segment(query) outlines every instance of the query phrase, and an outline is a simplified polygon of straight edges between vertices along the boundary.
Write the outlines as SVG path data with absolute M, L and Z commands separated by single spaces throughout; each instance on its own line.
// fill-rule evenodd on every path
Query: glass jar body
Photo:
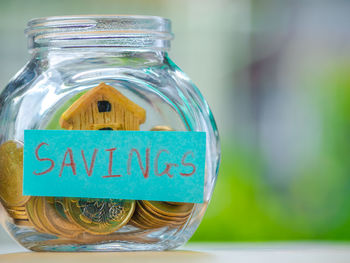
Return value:
M 147 116 L 146 120 L 140 127 L 141 131 L 157 130 L 160 126 L 179 131 L 206 131 L 206 153 L 204 203 L 194 204 L 190 213 L 180 225 L 161 225 L 151 228 L 142 228 L 131 224 L 127 224 L 114 233 L 107 235 L 94 235 L 90 233 L 84 233 L 77 239 L 61 236 L 54 231 L 39 231 L 30 220 L 24 221 L 29 212 L 27 207 L 13 216 L 12 209 L 2 202 L 3 217 L 2 222 L 6 230 L 20 243 L 25 247 L 37 251 L 92 251 L 143 250 L 163 250 L 177 247 L 185 243 L 193 234 L 200 223 L 212 194 L 216 179 L 219 161 L 219 146 L 218 135 L 214 119 L 206 102 L 188 77 L 170 60 L 165 52 L 148 50 L 104 48 L 97 48 L 77 49 L 71 50 L 47 50 L 34 53 L 30 61 L 10 82 L 0 95 L 0 145 L 13 140 L 19 145 L 24 142 L 24 130 L 61 130 L 59 119 L 65 110 L 84 93 L 103 82 L 115 88 L 125 96 L 145 109 Z M 23 170 L 22 165 L 18 163 L 18 169 Z

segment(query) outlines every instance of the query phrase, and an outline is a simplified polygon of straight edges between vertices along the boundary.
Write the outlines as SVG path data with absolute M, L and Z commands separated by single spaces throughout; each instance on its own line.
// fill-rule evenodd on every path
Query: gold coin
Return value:
M 7 209 L 7 212 L 11 214 L 23 215 L 27 215 L 26 214 L 25 210 L 21 211 L 22 210 L 17 210 Z
M 152 215 L 146 211 L 142 210 L 138 205 L 137 207 L 134 214 L 133 218 L 139 222 L 145 222 L 149 225 L 158 225 L 155 216 Z
M 29 196 L 22 196 L 23 172 L 23 145 L 21 142 L 13 141 L 8 141 L 0 146 L 0 198 L 4 203 L 5 206 L 22 206 L 29 200 Z
M 6 206 L 6 209 L 9 210 L 24 211 L 25 211 L 25 206 Z
M 7 209 L 5 210 L 12 211 L 21 213 L 25 213 L 25 206 L 24 206 L 20 208 L 14 207 L 4 207 Z
M 135 201 L 127 200 L 103 199 L 69 198 L 65 198 L 65 207 L 68 218 L 69 217 L 79 226 L 80 226 L 89 233 L 102 235 L 111 233 L 121 228 L 130 220 L 135 208 Z
M 144 224 L 138 220 L 133 217 L 129 222 L 129 224 L 135 227 L 142 229 L 151 229 L 156 227 L 145 225 L 147 224 Z
M 187 217 L 166 215 L 167 214 L 162 214 L 154 210 L 153 210 L 149 207 L 145 206 L 142 202 L 138 202 L 137 211 L 140 213 L 144 214 L 148 217 L 156 218 L 165 221 L 181 221 L 187 218 Z
M 65 237 L 71 237 L 75 235 L 76 234 L 70 233 L 70 234 L 65 231 L 64 227 L 67 227 L 67 224 L 64 224 L 64 220 L 59 220 L 62 219 L 59 215 L 55 210 L 53 200 L 52 202 L 53 198 L 49 197 L 39 197 L 37 201 L 36 212 L 37 210 L 37 217 L 46 233 L 48 233 L 56 236 Z M 79 229 L 78 227 L 72 224 L 69 225 L 74 227 L 70 229 L 74 232 L 74 231 Z M 57 224 L 61 224 L 62 225 L 57 225 Z
M 156 215 L 147 210 L 142 210 L 138 202 L 134 215 L 130 221 L 130 225 L 132 225 L 141 229 L 154 229 L 167 226 L 168 227 L 176 227 L 183 224 L 183 222 L 187 220 L 186 218 L 182 219 L 181 222 L 176 220 L 180 220 L 178 218 L 174 217 L 165 220 L 160 218 Z
M 10 215 L 13 219 L 17 219 L 26 220 L 28 219 L 28 216 L 24 215 L 11 215 L 10 213 Z
M 34 226 L 37 231 L 44 233 L 46 232 L 44 229 L 44 228 L 37 215 L 37 201 L 39 197 L 33 196 L 32 196 L 26 204 L 25 209 L 26 207 L 26 212 L 28 216 L 29 222 Z
M 188 217 L 180 217 L 166 216 L 154 213 L 154 211 L 151 211 L 147 209 L 138 203 L 137 208 L 133 217 L 133 221 L 134 220 L 138 223 L 145 226 L 144 228 L 155 227 L 153 228 L 166 227 L 164 226 L 175 227 L 181 225 L 185 222 L 187 221 Z
M 72 238 L 78 235 L 82 232 L 82 229 L 61 216 L 56 209 L 54 202 L 54 199 L 49 197 L 45 197 L 47 198 L 42 198 L 43 208 L 43 214 L 41 219 L 46 228 L 50 229 L 53 232 L 57 234 L 57 236 L 61 237 Z
M 52 225 L 50 220 L 45 216 L 45 197 L 38 197 L 37 201 L 36 202 L 36 215 L 38 219 L 38 220 L 41 224 L 42 227 L 46 233 L 54 235 L 58 235 L 59 233 L 56 228 Z
M 165 220 L 169 220 L 182 221 L 188 218 L 190 214 L 190 212 L 186 213 L 179 213 L 175 215 L 176 214 L 170 214 L 166 212 L 160 212 L 160 211 L 153 208 L 145 203 L 141 201 L 139 201 L 138 204 L 138 208 L 144 210 L 145 210 L 150 213 L 154 216 L 158 217 Z
M 155 126 L 150 130 L 153 131 L 174 131 L 174 129 L 172 129 L 172 128 L 168 126 L 158 125 L 159 126 Z
M 149 207 L 152 210 L 161 214 L 172 216 L 181 216 L 185 217 L 189 215 L 192 211 L 194 204 L 192 203 L 183 203 L 183 205 L 173 206 L 175 205 L 170 205 L 164 202 L 156 201 L 141 201 L 141 202 L 145 207 Z
M 77 225 L 74 221 L 70 215 L 67 211 L 67 209 L 65 206 L 65 198 L 61 197 L 56 197 L 54 198 L 53 199 L 53 203 L 58 214 L 66 220 L 72 224 L 73 224 L 83 229 L 83 228 Z
M 51 201 L 53 201 L 53 205 L 54 205 L 57 212 L 60 216 L 69 221 L 69 220 L 65 212 L 64 202 L 64 198 L 62 197 L 56 197 Z
M 57 235 L 58 233 L 54 227 L 48 221 L 46 217 L 45 219 L 44 212 L 44 198 L 46 197 L 38 197 L 37 202 L 36 200 L 36 205 L 35 209 L 37 218 L 38 220 L 41 224 L 46 234 Z
M 25 220 L 15 219 L 14 222 L 14 224 L 20 226 L 33 227 L 33 226 L 30 222 L 29 220 Z
M 10 210 L 8 209 L 7 211 L 11 218 L 12 217 L 14 219 L 28 219 L 27 213 L 24 211 Z
M 145 218 L 143 214 L 137 213 L 133 218 L 133 220 L 137 222 L 139 224 L 143 226 L 143 228 L 147 229 L 150 228 L 158 228 L 159 226 L 153 221 Z
M 188 216 L 184 217 L 182 217 L 168 216 L 157 213 L 155 211 L 151 211 L 144 207 L 142 206 L 144 205 L 140 204 L 137 206 L 137 210 L 139 214 L 143 215 L 147 218 L 156 222 L 160 225 L 176 225 L 181 224 L 188 219 Z

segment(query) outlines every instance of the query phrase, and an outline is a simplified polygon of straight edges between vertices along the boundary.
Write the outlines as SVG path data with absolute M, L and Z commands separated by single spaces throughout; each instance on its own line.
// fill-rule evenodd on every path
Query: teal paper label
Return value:
M 199 203 L 203 202 L 205 169 L 205 154 L 206 136 L 204 132 L 147 131 L 89 131 L 75 130 L 71 131 L 53 130 L 25 130 L 24 135 L 24 159 L 23 194 L 34 196 L 76 197 L 87 198 L 101 198 L 166 201 Z

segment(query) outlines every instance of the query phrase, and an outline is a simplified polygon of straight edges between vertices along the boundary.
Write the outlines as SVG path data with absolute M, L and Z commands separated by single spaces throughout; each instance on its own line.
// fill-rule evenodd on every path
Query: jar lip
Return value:
M 171 29 L 171 20 L 157 16 L 133 15 L 74 15 L 72 16 L 55 16 L 31 19 L 28 23 L 25 32 L 29 40 L 29 49 L 45 48 L 80 47 L 99 47 L 148 48 L 168 51 L 170 47 L 170 40 L 174 38 Z

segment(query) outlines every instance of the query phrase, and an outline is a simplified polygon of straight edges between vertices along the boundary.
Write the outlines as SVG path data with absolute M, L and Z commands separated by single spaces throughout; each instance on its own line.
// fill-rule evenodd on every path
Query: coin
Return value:
M 7 209 L 8 213 L 12 214 L 25 215 L 26 215 L 26 214 L 25 210 L 17 210 Z
M 79 226 L 80 226 L 89 233 L 101 235 L 111 233 L 121 228 L 130 220 L 135 208 L 135 201 L 110 199 L 93 199 L 65 198 L 65 211 L 68 217 L 69 217 Z
M 63 217 L 63 218 L 68 220 L 67 216 L 65 212 L 64 205 L 64 198 L 60 197 L 57 197 L 53 198 L 53 204 L 55 207 L 55 208 L 59 215 Z
M 28 218 L 27 214 L 25 210 L 19 210 L 7 209 L 8 214 L 14 219 L 28 219 Z
M 55 208 L 59 215 L 71 223 L 76 225 L 76 224 L 70 215 L 67 211 L 67 208 L 65 206 L 65 198 L 61 197 L 56 197 L 54 198 L 53 199 Z
M 9 207 L 5 207 L 6 210 L 10 217 L 12 217 L 14 219 L 28 219 L 28 216 L 25 210 L 25 207 L 23 206 L 11 206 Z
M 44 228 L 37 215 L 37 202 L 39 198 L 40 197 L 32 196 L 28 201 L 25 206 L 29 221 L 34 227 L 37 231 L 44 233 L 46 232 L 44 229 Z
M 142 204 L 147 207 L 161 214 L 163 214 L 173 216 L 182 216 L 184 217 L 190 214 L 193 208 L 194 204 L 192 203 L 183 203 L 183 205 L 180 205 L 176 206 L 168 204 L 164 202 L 156 201 L 142 201 Z
M 53 235 L 58 235 L 58 231 L 56 230 L 54 226 L 51 225 L 50 221 L 46 218 L 44 213 L 45 207 L 44 208 L 45 197 L 38 197 L 36 204 L 35 210 L 36 212 L 36 216 L 38 220 L 41 224 L 43 228 L 45 233 Z
M 141 213 L 137 213 L 133 218 L 134 218 L 134 220 L 140 224 L 145 228 L 156 228 L 160 227 L 154 220 L 146 218 L 146 216 L 145 215 Z
M 188 216 L 183 217 L 181 216 L 172 216 L 161 214 L 153 210 L 149 210 L 148 208 L 144 207 L 142 203 L 138 203 L 137 210 L 141 213 L 145 215 L 147 217 L 157 221 L 161 223 L 162 224 L 168 224 L 166 223 L 173 224 L 180 224 L 184 221 L 187 220 Z
M 167 226 L 169 227 L 174 226 L 173 221 L 162 221 L 157 219 L 159 218 L 155 217 L 148 217 L 144 214 L 143 213 L 139 213 L 135 218 L 139 223 L 147 227 L 148 228 L 158 228 L 162 227 Z
M 153 201 L 137 201 L 136 209 L 134 214 L 129 224 L 142 229 L 150 229 L 164 227 L 179 227 L 185 224 L 189 217 L 193 208 L 193 204 L 183 203 L 170 204 L 167 202 L 157 202 L 152 205 Z M 176 214 L 174 208 L 176 208 Z
M 46 197 L 42 197 L 40 202 L 42 202 L 43 208 L 43 213 L 40 218 L 41 221 L 45 228 L 49 229 L 51 233 L 55 233 L 57 236 L 61 237 L 72 238 L 78 235 L 82 232 L 82 228 L 81 228 L 70 222 L 59 213 L 56 209 L 55 205 L 54 198 Z
M 10 214 L 10 216 L 14 219 L 19 219 L 24 220 L 28 219 L 28 216 L 26 215 L 20 215 Z
M 45 202 L 45 197 L 38 197 L 37 201 L 36 202 L 36 215 L 42 227 L 46 233 L 54 235 L 58 235 L 59 233 L 56 228 L 52 225 L 50 219 L 48 219 L 45 215 L 45 206 L 46 200 Z
M 22 206 L 29 200 L 29 196 L 22 196 L 23 172 L 23 143 L 16 141 L 8 141 L 0 146 L 0 198 L 3 202 L 5 206 Z
M 151 226 L 146 225 L 141 222 L 135 217 L 137 217 L 136 215 L 134 216 L 130 219 L 129 224 L 138 228 L 143 229 L 150 229 L 154 228 L 153 226 L 149 227 Z
M 15 219 L 14 222 L 15 225 L 22 226 L 31 227 L 33 226 L 29 220 L 27 220 Z
M 14 210 L 21 211 L 25 211 L 25 206 L 6 206 L 6 209 Z

